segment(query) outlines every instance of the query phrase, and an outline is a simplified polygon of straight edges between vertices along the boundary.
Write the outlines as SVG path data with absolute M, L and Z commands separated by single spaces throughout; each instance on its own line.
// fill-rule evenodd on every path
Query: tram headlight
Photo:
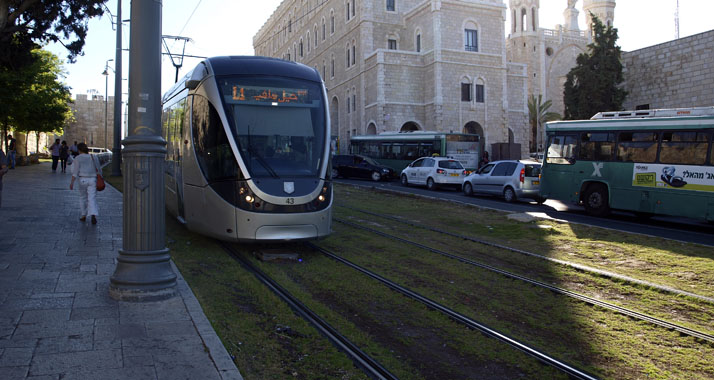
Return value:
M 245 201 L 249 203 L 252 203 L 254 201 L 254 197 L 250 195 L 246 195 L 245 197 Z
M 321 195 L 318 196 L 318 200 L 321 202 L 323 202 L 327 199 L 326 198 L 325 196 L 321 194 Z

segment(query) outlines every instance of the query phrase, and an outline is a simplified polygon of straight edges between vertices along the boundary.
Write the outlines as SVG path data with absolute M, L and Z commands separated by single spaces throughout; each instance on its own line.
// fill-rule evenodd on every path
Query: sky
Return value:
M 283 0 L 163 0 L 162 19 L 162 34 L 192 38 L 185 46 L 185 54 L 197 56 L 242 55 L 253 55 L 252 38 Z M 614 23 L 619 32 L 619 44 L 624 51 L 632 51 L 675 39 L 675 13 L 677 0 L 617 0 Z M 64 82 L 70 86 L 74 95 L 94 93 L 104 96 L 106 87 L 108 95 L 114 95 L 114 78 L 102 75 L 107 60 L 114 59 L 116 35 L 108 15 L 90 20 L 83 56 L 77 58 L 76 63 L 64 65 L 67 75 Z M 714 29 L 714 0 L 680 0 L 680 38 Z M 555 29 L 556 25 L 564 23 L 563 11 L 567 8 L 567 0 L 540 0 L 540 24 L 542 28 Z M 162 93 L 173 85 L 176 72 L 169 56 L 162 56 Z M 185 58 L 178 77 L 183 76 L 201 61 L 196 58 Z M 51 44 L 47 48 L 61 58 L 66 60 L 67 52 L 60 44 Z M 122 43 L 125 50 L 129 47 L 130 22 L 124 22 Z M 578 0 L 576 7 L 579 11 L 579 27 L 585 30 L 585 15 L 582 9 L 583 0 Z M 171 40 L 166 40 L 172 53 L 180 53 L 184 43 Z M 130 0 L 122 0 L 122 19 L 130 19 Z M 123 77 L 128 78 L 129 54 L 127 50 L 123 54 Z M 116 14 L 118 0 L 108 0 L 107 5 L 112 14 Z M 123 80 L 123 101 L 128 101 L 128 81 Z M 508 12 L 503 35 L 507 36 L 510 23 L 510 12 Z M 113 69 L 115 62 L 109 61 L 108 66 Z

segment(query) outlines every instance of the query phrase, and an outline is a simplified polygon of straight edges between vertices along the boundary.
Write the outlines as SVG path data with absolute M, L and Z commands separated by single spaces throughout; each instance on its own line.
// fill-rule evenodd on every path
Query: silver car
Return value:
M 479 193 L 497 195 L 502 195 L 507 202 L 512 202 L 520 198 L 527 198 L 532 199 L 539 203 L 545 202 L 545 198 L 541 197 L 539 192 L 541 165 L 540 163 L 528 160 L 505 160 L 491 162 L 465 178 L 462 187 L 464 194 L 471 195 L 475 193 Z

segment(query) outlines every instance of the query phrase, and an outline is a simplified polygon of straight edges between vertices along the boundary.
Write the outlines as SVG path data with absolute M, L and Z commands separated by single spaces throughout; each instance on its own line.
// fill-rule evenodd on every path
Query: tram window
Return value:
M 575 135 L 555 135 L 550 137 L 546 160 L 547 163 L 556 164 L 573 164 L 577 145 L 577 139 Z
M 237 170 L 236 161 L 216 109 L 206 98 L 199 96 L 194 96 L 193 103 L 193 130 L 194 146 L 199 164 L 202 169 L 204 174 L 209 182 L 226 178 L 233 178 L 237 176 Z
M 581 139 L 579 153 L 579 159 L 598 161 L 608 161 L 612 160 L 612 156 L 615 148 L 615 133 L 596 133 L 586 132 L 581 134 Z
M 663 132 L 659 159 L 660 163 L 679 164 L 702 165 L 706 163 L 707 150 L 709 143 L 709 134 L 705 132 L 689 131 L 678 131 L 674 132 Z
M 655 163 L 656 158 L 657 148 L 657 133 L 653 132 L 620 132 L 619 135 L 616 160 L 623 162 Z

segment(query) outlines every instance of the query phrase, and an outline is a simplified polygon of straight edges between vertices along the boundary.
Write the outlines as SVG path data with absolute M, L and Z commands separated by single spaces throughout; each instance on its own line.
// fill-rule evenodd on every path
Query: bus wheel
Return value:
M 406 174 L 402 174 L 400 179 L 401 185 L 406 186 L 408 186 L 408 180 Z
M 590 215 L 601 217 L 606 215 L 610 212 L 608 201 L 609 203 L 608 190 L 603 184 L 594 184 L 589 186 L 586 192 L 585 191 L 583 202 L 586 210 Z
M 515 191 L 510 187 L 506 187 L 504 190 L 503 194 L 505 201 L 510 203 L 515 201 L 517 197 L 516 196 Z
M 381 180 L 381 174 L 378 172 L 374 171 L 371 175 L 371 179 L 376 182 Z
M 473 195 L 473 188 L 471 183 L 470 182 L 466 182 L 463 187 L 463 191 L 465 195 L 469 196 Z
M 432 178 L 428 178 L 427 181 L 427 189 L 431 190 L 435 190 L 436 189 L 436 185 L 433 179 Z

